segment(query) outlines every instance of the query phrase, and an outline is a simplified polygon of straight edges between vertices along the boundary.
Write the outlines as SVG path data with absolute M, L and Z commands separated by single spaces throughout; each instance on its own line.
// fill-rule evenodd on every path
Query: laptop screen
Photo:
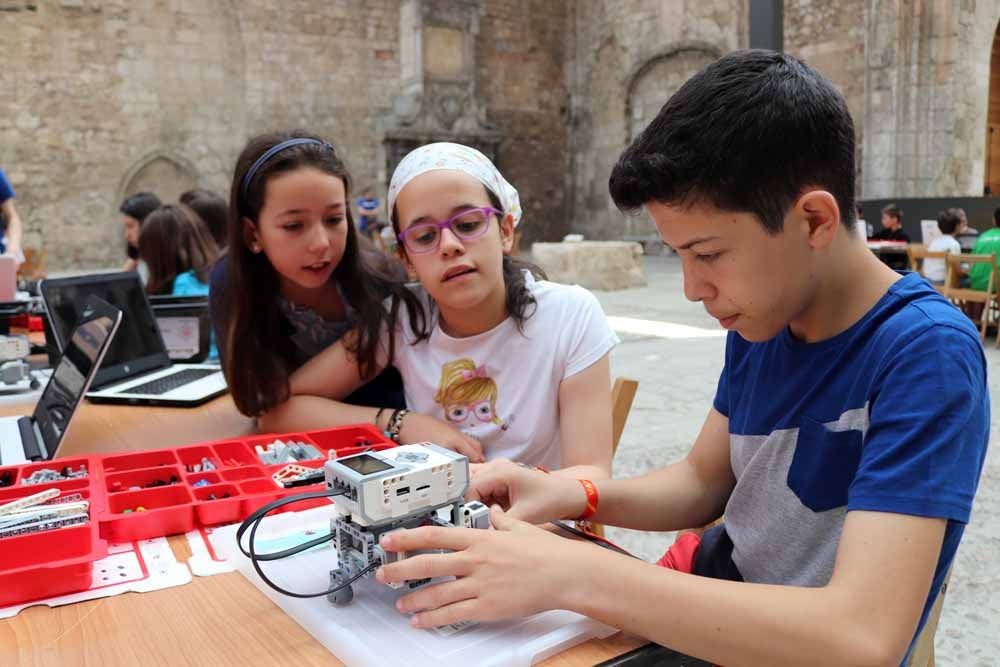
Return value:
M 138 274 L 134 272 L 127 272 L 45 280 L 41 283 L 41 292 L 46 305 L 52 329 L 60 349 L 64 349 L 70 332 L 80 318 L 81 310 L 88 296 L 95 295 L 121 310 L 123 314 L 121 325 L 94 381 L 94 386 L 99 387 L 124 379 L 136 374 L 168 366 L 170 361 Z
M 81 307 L 83 322 L 72 332 L 64 352 L 36 406 L 33 416 L 43 440 L 45 451 L 49 459 L 53 457 L 74 412 L 92 380 L 96 365 L 106 353 L 121 320 L 121 311 L 95 298 L 89 298 Z

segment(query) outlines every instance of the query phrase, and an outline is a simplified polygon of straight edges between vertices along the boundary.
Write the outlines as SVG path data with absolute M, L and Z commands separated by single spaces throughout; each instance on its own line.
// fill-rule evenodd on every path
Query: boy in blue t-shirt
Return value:
M 876 259 L 854 231 L 854 127 L 844 99 L 827 80 L 790 55 L 754 50 L 732 52 L 688 80 L 619 159 L 610 179 L 611 195 L 623 210 L 645 209 L 682 262 L 685 296 L 699 302 L 730 331 L 714 404 L 689 454 L 683 460 L 639 478 L 585 482 L 495 461 L 477 470 L 469 497 L 504 506 L 491 512 L 495 531 L 428 528 L 396 532 L 382 540 L 388 552 L 447 548 L 455 553 L 419 556 L 382 567 L 376 577 L 384 583 L 456 574 L 457 579 L 410 593 L 397 604 L 421 628 L 468 620 L 491 620 L 551 609 L 573 610 L 695 656 L 723 665 L 899 665 L 905 660 L 950 567 L 971 510 L 989 436 L 989 402 L 983 347 L 972 323 L 916 274 L 898 274 Z M 663 559 L 669 570 L 560 538 L 527 523 L 578 517 L 635 529 L 665 531 L 703 525 L 724 514 L 724 521 Z

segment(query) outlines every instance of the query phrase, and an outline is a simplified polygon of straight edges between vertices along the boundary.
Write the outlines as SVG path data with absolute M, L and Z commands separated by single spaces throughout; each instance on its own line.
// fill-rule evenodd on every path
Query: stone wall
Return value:
M 569 232 L 569 194 L 566 179 L 569 168 L 568 92 L 564 77 L 567 46 L 573 39 L 566 34 L 568 3 L 551 0 L 489 0 L 484 6 L 480 24 L 477 59 L 479 69 L 477 87 L 487 111 L 486 118 L 504 134 L 499 149 L 498 168 L 519 191 L 525 216 L 519 228 L 523 234 L 522 245 L 537 240 L 558 239 Z
M 575 50 L 567 66 L 571 93 L 572 158 L 571 171 L 573 180 L 572 229 L 591 239 L 609 239 L 656 234 L 652 222 L 644 217 L 627 217 L 618 212 L 609 196 L 607 184 L 613 165 L 633 135 L 648 123 L 673 92 L 694 72 L 731 49 L 747 46 L 747 1 L 738 0 L 592 0 L 576 4 L 572 30 L 576 37 Z
M 868 0 L 843 0 L 833 3 L 804 0 L 787 0 L 784 4 L 784 51 L 803 60 L 830 80 L 845 98 L 854 121 L 856 134 L 856 160 L 859 190 L 863 177 L 862 160 L 863 129 L 865 117 L 865 14 Z
M 413 80 L 401 30 L 401 0 L 11 0 L 0 0 L 0 42 L 11 45 L 0 73 L 0 163 L 16 187 L 28 245 L 47 249 L 51 270 L 118 265 L 124 253 L 116 207 L 125 194 L 148 188 L 169 199 L 195 184 L 226 193 L 236 155 L 250 134 L 296 125 L 319 132 L 340 146 L 358 184 L 384 186 L 387 175 L 379 119 L 393 114 L 404 80 Z M 523 194 L 525 241 L 556 240 L 571 230 L 596 240 L 655 234 L 648 219 L 620 215 L 608 197 L 607 179 L 619 154 L 687 77 L 726 51 L 747 46 L 748 0 L 460 0 L 476 12 L 475 63 L 476 112 L 500 137 L 498 165 Z M 979 195 L 984 181 L 991 50 L 1000 12 L 1000 0 L 969 2 L 902 2 L 898 0 L 785 0 L 784 47 L 828 76 L 847 98 L 858 132 L 860 198 Z M 448 78 L 448 53 L 426 63 L 440 81 Z
M 989 0 L 973 3 L 871 2 L 867 14 L 866 61 L 867 101 L 861 195 L 868 198 L 981 195 L 983 186 L 990 53 L 1000 11 L 999 0 Z
M 272 128 L 303 127 L 329 137 L 343 152 L 357 184 L 378 183 L 376 117 L 389 111 L 400 82 L 399 0 L 288 0 L 280 3 L 263 0 L 0 0 L 0 42 L 11 46 L 0 74 L 0 163 L 18 190 L 18 209 L 26 225 L 25 245 L 46 249 L 50 271 L 116 266 L 124 259 L 121 227 L 116 210 L 123 196 L 147 188 L 170 200 L 194 184 L 227 193 L 235 158 L 249 136 Z M 525 236 L 560 234 L 566 227 L 567 132 L 563 118 L 566 96 L 563 78 L 566 3 L 543 0 L 482 0 L 481 84 L 488 117 L 505 131 L 500 166 L 524 194 L 532 224 L 525 227 Z

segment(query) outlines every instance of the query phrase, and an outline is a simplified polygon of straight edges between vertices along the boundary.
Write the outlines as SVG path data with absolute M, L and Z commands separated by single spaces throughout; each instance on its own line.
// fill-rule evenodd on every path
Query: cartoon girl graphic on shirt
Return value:
M 498 396 L 498 388 L 496 382 L 488 376 L 484 365 L 477 366 L 472 359 L 463 358 L 444 364 L 438 391 L 434 400 L 444 408 L 446 419 L 455 427 L 472 435 L 479 425 L 493 424 L 500 426 L 502 430 L 507 430 L 510 422 L 505 422 L 498 417 L 496 411 L 496 403 Z

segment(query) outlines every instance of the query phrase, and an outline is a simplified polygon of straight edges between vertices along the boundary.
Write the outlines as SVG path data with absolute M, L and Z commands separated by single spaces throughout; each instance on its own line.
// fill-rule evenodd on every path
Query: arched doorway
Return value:
M 1000 195 L 1000 24 L 998 24 L 993 40 L 990 64 L 989 99 L 988 104 L 984 180 L 984 192 L 995 196 Z
M 176 158 L 160 154 L 154 154 L 143 159 L 127 174 L 121 198 L 143 191 L 153 192 L 164 202 L 176 202 L 182 193 L 199 185 L 197 173 L 193 167 Z

